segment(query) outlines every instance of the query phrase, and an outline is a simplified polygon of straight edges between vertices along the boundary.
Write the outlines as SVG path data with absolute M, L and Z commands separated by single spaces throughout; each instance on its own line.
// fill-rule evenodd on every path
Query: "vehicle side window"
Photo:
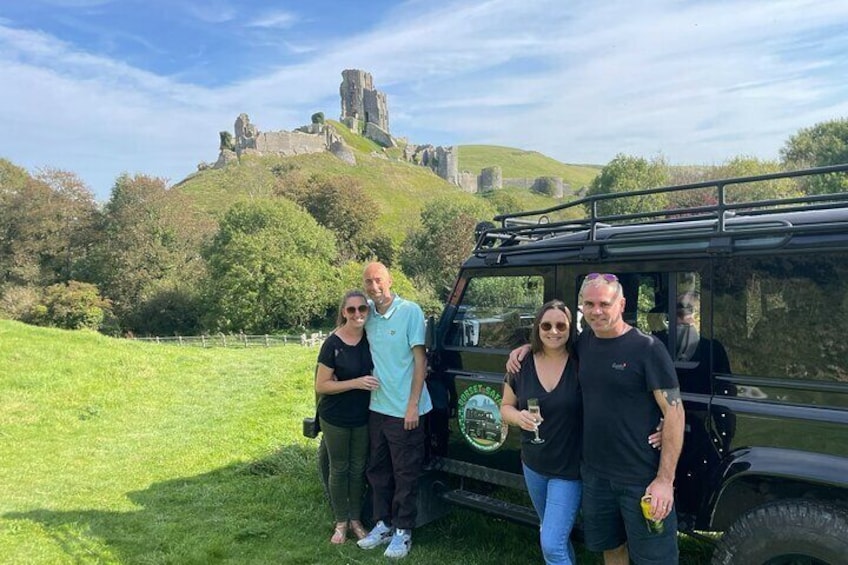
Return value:
M 711 373 L 726 374 L 730 372 L 730 368 L 725 347 L 720 339 L 711 339 L 704 336 L 702 318 L 701 287 L 701 275 L 696 272 L 679 272 L 672 275 L 676 278 L 676 293 L 671 307 L 672 311 L 670 315 L 674 316 L 673 331 L 670 350 L 676 369 L 681 390 L 685 392 L 704 394 L 710 394 L 712 390 Z
M 528 342 L 530 329 L 536 312 L 543 303 L 544 289 L 544 280 L 542 276 L 503 276 L 499 277 L 478 277 L 469 280 L 464 294 L 460 302 L 447 339 L 448 345 L 470 347 L 509 349 Z
M 767 377 L 829 381 L 848 381 L 848 309 L 848 258 L 842 253 L 798 256 L 778 256 L 767 258 L 738 258 L 716 262 L 714 292 L 714 333 L 725 344 L 734 374 Z

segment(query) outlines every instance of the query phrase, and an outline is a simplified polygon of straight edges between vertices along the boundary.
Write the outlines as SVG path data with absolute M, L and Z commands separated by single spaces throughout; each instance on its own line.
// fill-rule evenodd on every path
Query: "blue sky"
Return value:
M 775 160 L 785 141 L 800 129 L 848 114 L 848 2 L 786 0 L 519 0 L 453 1 L 312 0 L 31 0 L 0 3 L 0 119 L 4 132 L 0 155 L 33 172 L 43 166 L 75 171 L 102 201 L 107 199 L 115 178 L 123 172 L 162 176 L 175 183 L 194 171 L 198 162 L 216 160 L 219 130 L 231 130 L 236 116 L 245 111 L 261 131 L 290 130 L 307 122 L 316 110 L 338 119 L 341 70 L 351 67 L 369 71 L 389 102 L 391 132 L 414 143 L 506 145 L 541 152 L 564 162 L 605 164 L 618 153 L 650 157 L 661 155 L 674 164 L 717 164 L 740 154 Z

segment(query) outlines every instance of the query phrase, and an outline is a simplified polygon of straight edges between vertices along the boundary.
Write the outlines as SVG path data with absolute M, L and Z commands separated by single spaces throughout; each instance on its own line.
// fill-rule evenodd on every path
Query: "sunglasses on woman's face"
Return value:
M 564 333 L 568 327 L 566 323 L 562 322 L 558 322 L 554 324 L 550 322 L 545 321 L 540 323 L 540 329 L 543 331 L 551 331 L 554 327 L 559 333 Z
M 369 307 L 366 303 L 358 306 L 348 306 L 345 308 L 345 312 L 350 315 L 356 314 L 357 310 L 360 314 L 364 314 L 369 311 Z

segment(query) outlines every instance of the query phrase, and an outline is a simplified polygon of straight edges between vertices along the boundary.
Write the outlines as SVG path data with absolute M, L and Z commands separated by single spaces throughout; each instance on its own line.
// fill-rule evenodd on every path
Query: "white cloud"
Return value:
M 291 27 L 297 23 L 298 17 L 293 13 L 285 11 L 277 11 L 268 13 L 256 19 L 250 21 L 246 26 L 251 27 L 285 29 Z
M 189 2 L 177 7 L 183 8 L 187 14 L 201 22 L 213 24 L 225 23 L 233 20 L 237 17 L 238 13 L 237 9 L 225 0 L 205 0 L 201 2 Z

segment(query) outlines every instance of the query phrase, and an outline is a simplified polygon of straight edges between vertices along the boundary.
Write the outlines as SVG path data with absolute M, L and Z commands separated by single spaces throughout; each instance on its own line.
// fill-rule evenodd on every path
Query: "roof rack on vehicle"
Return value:
M 634 226 L 650 224 L 654 226 L 699 220 L 712 220 L 711 230 L 716 234 L 727 233 L 726 219 L 742 215 L 754 217 L 776 212 L 789 212 L 848 207 L 848 192 L 752 201 L 728 201 L 726 189 L 729 187 L 759 182 L 848 172 L 848 163 L 829 166 L 751 176 L 715 180 L 620 193 L 598 194 L 543 209 L 498 215 L 493 218 L 500 226 L 487 222 L 481 223 L 475 233 L 477 241 L 474 253 L 485 253 L 496 248 L 506 247 L 574 233 L 585 233 L 587 241 L 597 241 L 597 232 L 601 228 L 623 225 Z M 705 191 L 702 199 L 715 203 L 623 214 L 601 214 L 598 206 L 603 203 L 663 194 L 700 191 Z M 578 209 L 585 206 L 589 217 L 552 221 L 551 216 L 555 213 Z

